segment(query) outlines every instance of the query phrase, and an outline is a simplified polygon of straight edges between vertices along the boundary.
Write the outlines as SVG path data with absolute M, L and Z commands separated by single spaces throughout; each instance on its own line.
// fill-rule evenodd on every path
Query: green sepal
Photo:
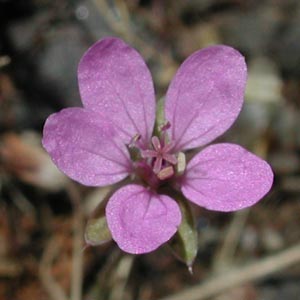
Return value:
M 85 231 L 85 241 L 87 245 L 96 246 L 101 245 L 111 240 L 112 238 L 110 231 L 108 227 L 107 222 L 105 215 L 105 209 L 108 197 L 110 196 L 108 194 L 105 199 L 101 202 L 95 210 L 93 214 L 89 219 L 86 226 Z
M 154 135 L 159 136 L 160 131 L 160 127 L 164 125 L 166 121 L 165 122 L 164 110 L 164 106 L 165 98 L 163 97 L 159 99 L 156 104 L 156 120 L 154 130 Z
M 169 243 L 173 251 L 177 257 L 181 260 L 188 266 L 189 270 L 191 270 L 192 266 L 197 254 L 198 248 L 198 236 L 196 228 L 196 224 L 191 207 L 187 199 L 181 196 L 177 196 L 176 199 L 181 211 L 182 215 L 182 221 L 177 232 L 173 238 Z
M 107 224 L 106 217 L 104 216 L 99 216 L 101 217 L 90 219 L 88 222 L 85 229 L 85 240 L 88 245 L 90 245 L 95 246 L 100 245 L 109 241 L 112 239 L 110 231 Z

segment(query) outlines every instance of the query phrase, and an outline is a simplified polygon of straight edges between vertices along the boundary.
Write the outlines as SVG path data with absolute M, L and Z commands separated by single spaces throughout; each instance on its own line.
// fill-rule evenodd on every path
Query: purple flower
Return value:
M 106 209 L 106 218 L 113 238 L 124 251 L 131 253 L 145 253 L 154 250 L 167 241 L 175 234 L 181 222 L 181 213 L 177 202 L 168 195 L 159 192 L 167 185 L 182 191 L 183 195 L 192 202 L 208 209 L 225 212 L 238 210 L 252 205 L 261 199 L 271 188 L 273 176 L 270 166 L 263 160 L 238 145 L 223 143 L 208 146 L 199 152 L 185 165 L 183 151 L 206 145 L 225 132 L 237 118 L 242 106 L 247 74 L 247 70 L 244 59 L 239 52 L 230 47 L 221 45 L 209 47 L 194 53 L 182 64 L 171 83 L 166 96 L 164 111 L 166 123 L 154 136 L 153 132 L 155 121 L 156 105 L 151 75 L 145 63 L 139 54 L 121 40 L 116 38 L 106 38 L 93 45 L 85 54 L 79 63 L 78 80 L 84 108 L 68 108 L 50 116 L 47 120 L 44 129 L 43 145 L 59 168 L 72 179 L 89 186 L 103 186 L 113 184 L 130 176 L 132 183 L 124 186 L 117 190 L 108 201 Z

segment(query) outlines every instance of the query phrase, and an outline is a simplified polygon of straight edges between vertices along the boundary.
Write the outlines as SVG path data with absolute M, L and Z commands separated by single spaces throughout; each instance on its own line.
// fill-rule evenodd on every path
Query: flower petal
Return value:
M 155 101 L 153 84 L 151 75 L 145 63 L 139 53 L 119 39 L 115 38 L 106 38 L 96 43 L 85 53 L 80 62 L 78 70 L 78 77 L 80 92 L 84 106 L 92 110 L 102 112 L 109 117 L 122 133 L 125 142 L 129 143 L 132 138 L 138 134 L 141 136 L 141 142 L 144 143 L 148 142 L 153 129 L 155 118 Z
M 166 96 L 165 113 L 166 119 L 170 122 L 171 126 L 169 132 L 171 139 L 176 141 L 175 150 L 179 151 L 185 149 L 189 149 L 201 146 L 207 144 L 226 131 L 232 124 L 237 117 L 240 111 L 242 106 L 247 74 L 246 64 L 242 55 L 237 51 L 231 47 L 219 45 L 206 48 L 196 52 L 189 57 L 180 67 L 171 83 Z
M 181 221 L 181 213 L 179 207 L 175 201 L 166 195 L 159 195 L 152 192 L 142 186 L 132 184 L 119 189 L 110 199 L 106 208 L 106 214 L 108 225 L 111 231 L 113 239 L 115 240 L 121 249 L 129 253 L 137 254 L 146 253 L 154 250 L 167 241 L 176 233 Z
M 45 123 L 42 142 L 44 147 L 48 152 L 52 159 L 59 169 L 73 179 L 83 184 L 91 186 L 102 186 L 115 183 L 125 178 L 130 170 L 130 161 L 128 152 L 125 146 L 118 138 L 112 125 L 98 114 L 81 108 L 68 108 L 50 116 Z
M 273 173 L 269 165 L 263 160 L 238 145 L 232 144 L 216 144 L 206 148 L 198 154 L 188 163 L 186 172 L 182 182 L 182 192 L 188 199 L 197 204 L 211 210 L 222 211 L 233 211 L 248 207 L 254 204 L 258 201 L 270 190 L 273 180 Z

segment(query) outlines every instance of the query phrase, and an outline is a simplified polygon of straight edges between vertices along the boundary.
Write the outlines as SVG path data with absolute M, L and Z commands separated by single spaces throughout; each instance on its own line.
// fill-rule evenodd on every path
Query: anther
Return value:
M 185 172 L 186 166 L 186 158 L 184 153 L 183 152 L 179 152 L 177 157 L 177 161 L 176 170 L 178 174 L 179 175 L 183 174 L 184 170 Z
M 160 171 L 157 175 L 157 177 L 161 180 L 165 180 L 173 176 L 174 174 L 174 168 L 171 166 L 169 166 L 161 170 Z

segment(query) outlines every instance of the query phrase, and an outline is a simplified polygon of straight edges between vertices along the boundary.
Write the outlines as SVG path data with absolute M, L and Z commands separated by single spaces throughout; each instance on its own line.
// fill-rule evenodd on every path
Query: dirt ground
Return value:
M 300 1 L 296 0 L 177 0 L 84 0 L 0 0 L 0 300 L 107 300 L 152 300 L 156 299 L 175 300 L 211 299 L 220 300 L 300 300 L 300 70 Z M 112 242 L 96 247 L 85 247 L 83 239 L 86 224 L 95 208 L 109 190 L 105 188 L 88 188 L 71 181 L 58 171 L 40 144 L 44 122 L 49 115 L 65 107 L 81 105 L 77 82 L 77 67 L 81 56 L 95 41 L 106 36 L 118 36 L 137 49 L 145 59 L 153 75 L 157 99 L 163 97 L 174 74 L 182 61 L 196 50 L 212 44 L 224 44 L 236 47 L 246 58 L 248 69 L 248 80 L 244 106 L 237 122 L 219 141 L 236 142 L 266 159 L 273 168 L 275 179 L 271 192 L 254 207 L 235 213 L 220 213 L 194 207 L 198 237 L 198 252 L 191 275 L 185 264 L 176 258 L 167 244 L 150 254 L 136 256 L 125 254 Z

